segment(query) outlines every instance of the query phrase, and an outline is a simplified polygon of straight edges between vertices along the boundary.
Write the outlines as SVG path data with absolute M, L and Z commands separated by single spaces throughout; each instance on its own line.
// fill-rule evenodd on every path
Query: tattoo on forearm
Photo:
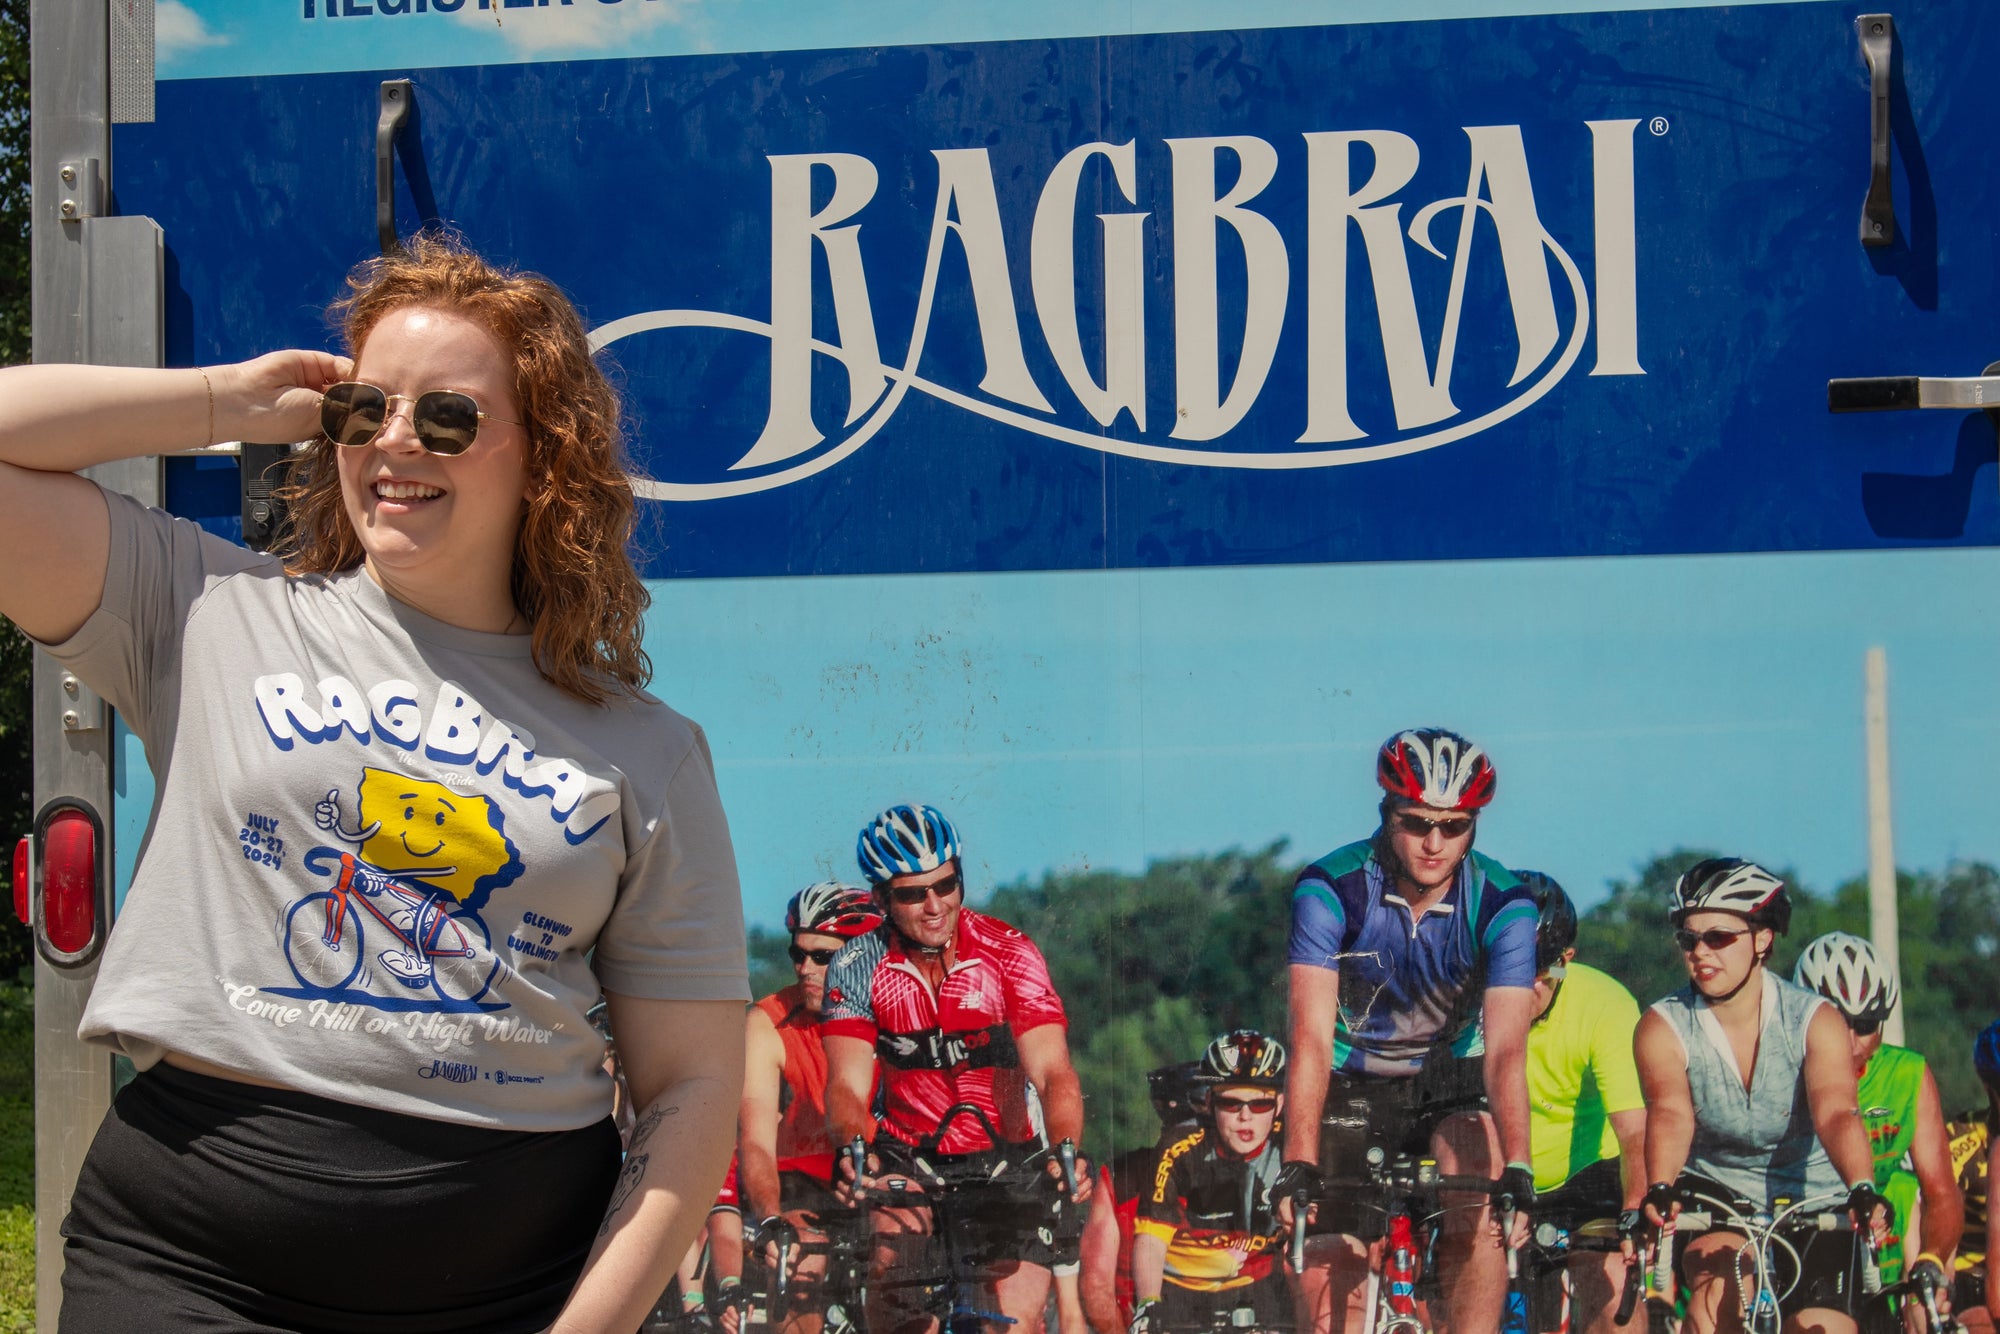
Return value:
M 624 1205 L 636 1191 L 645 1174 L 649 1158 L 647 1154 L 628 1155 L 616 1183 L 598 1234 L 601 1238 L 608 1233 L 614 1221 Z
M 626 1149 L 628 1155 L 635 1154 L 643 1150 L 647 1142 L 665 1118 L 678 1113 L 677 1105 L 662 1108 L 658 1107 L 650 1109 L 634 1128 L 629 1139 Z
M 624 1206 L 637 1190 L 645 1175 L 650 1156 L 645 1150 L 647 1143 L 666 1118 L 678 1113 L 678 1106 L 654 1107 L 635 1126 L 628 1142 L 623 1166 L 616 1182 L 598 1236 L 606 1235 Z

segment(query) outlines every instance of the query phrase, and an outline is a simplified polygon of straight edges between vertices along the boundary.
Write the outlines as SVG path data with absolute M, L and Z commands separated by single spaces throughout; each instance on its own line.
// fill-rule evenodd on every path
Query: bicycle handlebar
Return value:
M 949 1106 L 939 1119 L 935 1130 L 916 1145 L 920 1153 L 939 1153 L 955 1119 L 967 1114 L 975 1118 L 979 1127 L 985 1134 L 990 1144 L 997 1146 L 1005 1142 L 993 1123 L 979 1106 L 970 1102 L 958 1102 Z
M 1614 1323 L 1623 1326 L 1629 1323 L 1636 1308 L 1641 1288 L 1641 1273 L 1643 1267 L 1635 1256 L 1627 1265 L 1619 1302 L 1614 1315 Z

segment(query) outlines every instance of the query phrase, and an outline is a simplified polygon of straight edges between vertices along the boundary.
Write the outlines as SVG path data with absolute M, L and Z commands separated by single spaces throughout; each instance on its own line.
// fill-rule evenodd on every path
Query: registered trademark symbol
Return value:
M 1650 132 L 1657 137 L 1664 136 L 1669 132 L 1670 124 L 1667 118 L 1663 116 L 1655 116 L 1650 120 L 1649 125 Z

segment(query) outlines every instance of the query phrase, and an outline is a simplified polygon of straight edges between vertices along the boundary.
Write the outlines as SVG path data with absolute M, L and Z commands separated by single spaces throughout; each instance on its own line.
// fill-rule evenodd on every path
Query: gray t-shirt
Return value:
M 309 1093 L 407 1114 L 520 1130 L 575 1129 L 608 1113 L 612 1089 L 587 1012 L 603 990 L 656 999 L 749 1000 L 738 876 L 705 738 L 697 726 L 651 697 L 592 707 L 560 692 L 535 671 L 528 638 L 452 628 L 388 597 L 365 572 L 287 579 L 276 562 L 110 492 L 109 562 L 101 607 L 53 655 L 106 697 L 144 744 L 156 781 L 155 805 L 132 885 L 110 936 L 79 1034 L 151 1067 L 169 1049 Z

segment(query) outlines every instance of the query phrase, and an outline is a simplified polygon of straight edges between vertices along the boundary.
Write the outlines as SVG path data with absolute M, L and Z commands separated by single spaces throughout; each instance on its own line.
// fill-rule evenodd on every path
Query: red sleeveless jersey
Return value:
M 804 1005 L 802 988 L 796 983 L 755 1003 L 772 1022 L 784 1045 L 784 1084 L 781 1117 L 777 1133 L 776 1153 L 778 1170 L 804 1173 L 827 1185 L 831 1182 L 835 1150 L 826 1127 L 827 1064 L 820 1038 L 820 1018 Z

